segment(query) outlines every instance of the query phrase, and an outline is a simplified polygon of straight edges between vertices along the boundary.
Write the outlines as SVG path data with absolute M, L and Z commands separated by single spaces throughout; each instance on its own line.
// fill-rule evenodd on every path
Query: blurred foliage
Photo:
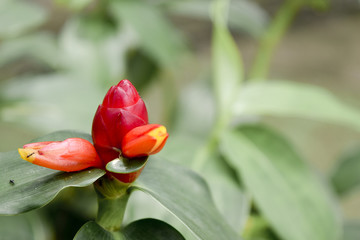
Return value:
M 360 149 L 358 145 L 350 151 L 345 152 L 340 158 L 338 164 L 334 170 L 331 177 L 332 182 L 335 189 L 340 196 L 344 196 L 350 192 L 356 190 L 360 183 L 359 171 L 360 167 Z
M 148 104 L 150 119 L 159 118 L 169 126 L 171 136 L 160 157 L 193 169 L 203 176 L 210 188 L 212 196 L 225 221 L 238 233 L 248 240 L 273 239 L 333 239 L 356 240 L 359 234 L 357 221 L 347 221 L 342 225 L 338 204 L 345 195 L 359 188 L 359 148 L 342 156 L 329 177 L 319 175 L 287 139 L 270 126 L 263 128 L 267 116 L 299 118 L 341 125 L 359 132 L 360 116 L 359 110 L 344 103 L 324 88 L 287 81 L 267 81 L 271 60 L 276 49 L 299 12 L 303 9 L 325 10 L 331 7 L 328 0 L 296 0 L 276 1 L 281 6 L 271 15 L 258 1 L 242 0 L 223 1 L 197 0 L 61 0 L 47 1 L 3 0 L 0 4 L 0 128 L 2 135 L 0 149 L 7 151 L 42 133 L 64 129 L 74 129 L 89 132 L 95 111 L 108 87 L 128 77 L 148 102 L 160 105 Z M 67 239 L 73 236 L 82 224 L 95 217 L 92 189 L 86 188 L 79 194 L 75 194 L 73 189 L 65 191 L 57 200 L 40 212 L 1 218 L 0 232 L 17 239 L 30 239 L 23 236 L 31 236 L 35 239 L 49 239 L 50 234 L 55 239 Z M 127 209 L 126 222 L 155 217 L 163 221 L 134 222 L 132 226 L 140 225 L 149 230 L 153 224 L 176 235 L 177 230 L 189 240 L 195 236 L 177 219 L 157 203 L 141 195 L 133 196 Z M 237 45 L 242 36 L 247 36 L 258 43 L 259 47 L 253 64 L 246 68 Z M 207 29 L 213 21 L 212 47 L 192 36 L 191 25 L 198 23 L 204 28 L 196 28 L 204 38 L 209 38 Z M 205 45 L 207 53 L 212 51 L 212 67 L 202 68 L 196 45 Z M 255 214 L 251 209 L 251 205 L 258 210 Z
M 48 225 L 45 220 L 45 217 L 37 212 L 33 212 L 14 216 L 0 216 L 0 226 L 1 238 L 9 240 L 46 240 L 51 239 L 52 235 L 51 226 Z

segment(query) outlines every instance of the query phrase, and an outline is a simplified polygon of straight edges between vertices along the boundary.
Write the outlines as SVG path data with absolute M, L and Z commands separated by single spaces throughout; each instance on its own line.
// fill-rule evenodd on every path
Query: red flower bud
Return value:
M 146 125 L 140 126 L 129 131 L 124 137 L 122 141 L 122 154 L 124 157 L 131 158 L 144 156 L 148 156 L 156 153 L 160 151 L 163 147 L 168 137 L 168 134 L 165 127 L 161 125 L 157 124 L 150 124 Z
M 132 129 L 136 127 L 144 125 L 148 123 L 148 117 L 146 107 L 143 101 L 130 81 L 126 80 L 122 80 L 117 85 L 110 88 L 105 97 L 102 104 L 98 108 L 94 118 L 92 129 L 92 134 L 94 145 L 99 155 L 103 162 L 103 165 L 119 156 L 119 151 L 121 148 L 121 143 L 124 135 Z
M 22 149 L 20 147 L 18 150 L 21 157 L 23 159 L 37 165 L 57 170 L 69 172 L 82 170 L 91 167 L 95 167 L 99 168 L 103 165 L 93 145 L 88 141 L 84 139 L 78 138 L 70 138 L 63 141 L 56 141 L 42 142 L 32 143 L 24 145 Z

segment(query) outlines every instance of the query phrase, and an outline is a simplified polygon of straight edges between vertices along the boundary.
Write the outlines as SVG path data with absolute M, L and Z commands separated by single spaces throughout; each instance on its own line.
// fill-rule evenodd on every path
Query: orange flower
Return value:
M 21 157 L 23 159 L 37 165 L 57 170 L 69 172 L 82 170 L 91 167 L 102 168 L 102 163 L 93 145 L 88 141 L 84 139 L 78 138 L 70 138 L 63 141 L 58 141 L 40 142 L 27 144 L 20 148 L 18 150 Z
M 121 148 L 123 157 L 131 158 L 144 156 L 148 156 L 156 153 L 160 151 L 163 147 L 168 137 L 168 134 L 165 127 L 161 125 L 157 124 L 148 124 L 134 128 L 127 133 L 122 140 L 122 144 Z

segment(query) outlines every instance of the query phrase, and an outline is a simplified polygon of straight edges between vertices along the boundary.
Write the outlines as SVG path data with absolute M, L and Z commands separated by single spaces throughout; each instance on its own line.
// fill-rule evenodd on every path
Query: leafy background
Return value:
M 359 239 L 360 199 L 357 189 L 359 182 L 359 127 L 360 89 L 358 61 L 359 52 L 358 41 L 359 3 L 355 1 L 303 1 L 310 4 L 301 9 L 271 57 L 271 63 L 267 77 L 272 80 L 247 85 L 239 97 L 240 105 L 235 105 L 233 124 L 247 122 L 259 122 L 267 127 L 258 126 L 237 130 L 240 138 L 231 133 L 224 134 L 222 149 L 202 148 L 215 121 L 218 109 L 223 109 L 221 115 L 226 115 L 226 106 L 233 101 L 226 98 L 232 83 L 227 84 L 233 76 L 251 75 L 252 65 L 257 53 L 258 43 L 284 1 L 232 1 L 228 15 L 230 28 L 242 57 L 242 62 L 233 50 L 235 46 L 228 38 L 218 37 L 218 42 L 229 47 L 228 51 L 219 50 L 235 67 L 228 69 L 219 63 L 212 65 L 211 56 L 217 54 L 216 45 L 212 46 L 211 22 L 209 16 L 210 1 L 92 1 L 88 0 L 26 1 L 4 0 L 0 4 L 0 111 L 1 151 L 11 151 L 41 135 L 62 129 L 74 129 L 90 133 L 93 114 L 109 86 L 124 78 L 130 78 L 147 103 L 151 122 L 158 122 L 167 126 L 172 137 L 160 157 L 189 166 L 202 173 L 211 188 L 214 200 L 230 225 L 239 231 L 244 230 L 246 239 L 293 239 L 308 231 L 306 222 L 298 235 L 295 230 L 278 227 L 281 222 L 274 214 L 263 210 L 266 220 L 248 200 L 253 196 L 261 209 L 268 209 L 262 201 L 264 192 L 256 192 L 256 173 L 251 174 L 252 165 L 238 166 L 233 161 L 231 143 L 244 140 L 242 152 L 261 163 L 256 147 L 269 150 L 262 153 L 270 159 L 275 157 L 267 143 L 262 142 L 255 136 L 271 136 L 281 142 L 288 138 L 291 148 L 277 150 L 293 159 L 302 159 L 311 170 L 324 184 L 307 190 L 317 197 L 317 188 L 331 193 L 337 213 L 344 219 L 344 239 Z M 26 214 L 12 217 L 1 217 L 0 232 L 8 231 L 12 234 L 27 234 L 35 239 L 71 239 L 83 224 L 94 217 L 96 210 L 96 199 L 91 187 L 82 189 L 65 188 L 50 205 Z M 128 210 L 126 221 L 147 217 L 165 219 L 191 240 L 191 235 L 175 218 L 142 193 L 135 193 Z M 279 165 L 285 169 L 282 182 L 313 185 L 290 174 L 294 167 Z M 219 25 L 218 36 L 224 36 L 220 17 L 214 12 L 212 17 Z M 216 90 L 213 98 L 210 78 L 217 75 Z M 243 185 L 254 191 L 249 197 L 244 191 Z M 329 219 L 320 207 L 315 207 L 324 219 Z M 150 20 L 146 23 L 138 15 Z M 227 157 L 227 165 L 220 159 Z M 24 231 L 16 231 L 20 225 Z M 305 221 L 312 218 L 304 215 Z M 12 228 L 12 222 L 19 224 Z M 251 207 L 251 217 L 247 218 Z

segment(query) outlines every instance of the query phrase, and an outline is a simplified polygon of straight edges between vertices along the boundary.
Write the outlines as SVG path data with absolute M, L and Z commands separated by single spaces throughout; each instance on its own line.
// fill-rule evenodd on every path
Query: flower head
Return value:
M 165 126 L 157 124 L 148 124 L 148 116 L 145 104 L 132 84 L 127 80 L 122 80 L 116 85 L 111 87 L 105 96 L 103 102 L 99 106 L 95 114 L 92 127 L 92 136 L 94 145 L 88 141 L 80 138 L 70 138 L 63 141 L 41 142 L 27 144 L 18 150 L 21 158 L 35 164 L 56 170 L 67 171 L 69 172 L 82 170 L 89 167 L 94 167 L 107 169 L 108 173 L 124 183 L 130 183 L 136 180 L 145 166 L 147 160 L 147 156 L 159 152 L 163 147 L 168 137 Z M 120 168 L 112 168 L 106 165 L 113 160 L 122 161 L 126 166 L 124 171 Z M 135 164 L 134 157 L 140 162 L 140 166 L 129 171 L 127 163 L 131 162 Z
M 126 133 L 136 127 L 144 125 L 148 123 L 148 116 L 145 104 L 130 81 L 126 80 L 122 80 L 116 85 L 111 87 L 107 93 L 102 103 L 98 108 L 94 118 L 92 129 L 92 134 L 94 145 L 103 162 L 104 166 L 110 161 L 118 157 L 121 146 L 122 140 Z

